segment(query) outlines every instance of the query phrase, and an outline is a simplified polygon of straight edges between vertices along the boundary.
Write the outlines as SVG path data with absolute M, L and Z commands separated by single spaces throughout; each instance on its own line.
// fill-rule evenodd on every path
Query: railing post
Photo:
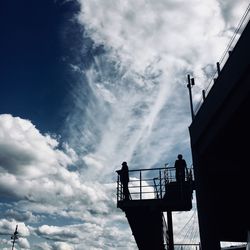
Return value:
M 161 170 L 159 170 L 160 186 L 160 197 L 162 200 L 162 183 L 161 174 Z
M 203 101 L 205 101 L 206 96 L 204 95 L 206 95 L 205 90 L 202 90 Z
M 174 246 L 173 231 L 172 217 L 172 213 L 171 211 L 167 211 L 167 219 L 168 227 L 169 241 L 168 250 L 174 250 Z
M 117 175 L 117 204 L 119 200 L 119 175 Z
M 142 198 L 142 181 L 141 170 L 140 173 L 140 201 Z
M 188 82 L 187 87 L 189 91 L 190 104 L 191 112 L 192 122 L 194 119 L 194 112 L 193 105 L 192 94 L 192 90 L 191 92 L 192 85 L 196 84 L 194 83 L 194 79 L 192 78 L 191 80 L 189 73 L 188 75 Z
M 219 75 L 221 71 L 220 67 L 220 63 L 218 61 L 216 64 L 217 67 L 217 71 L 218 75 Z

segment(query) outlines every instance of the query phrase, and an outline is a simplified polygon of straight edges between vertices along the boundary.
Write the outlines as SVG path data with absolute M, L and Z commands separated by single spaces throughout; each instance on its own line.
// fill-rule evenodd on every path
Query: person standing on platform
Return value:
M 177 183 L 184 183 L 185 179 L 185 172 L 187 172 L 187 165 L 185 160 L 184 160 L 182 155 L 180 154 L 176 157 L 178 158 L 175 162 L 176 178 Z
M 127 162 L 123 162 L 122 164 L 122 168 L 116 172 L 120 175 L 120 180 L 122 185 L 123 191 L 123 199 L 125 200 L 129 200 L 130 198 L 130 193 L 128 188 L 129 178 L 129 172 L 127 164 Z

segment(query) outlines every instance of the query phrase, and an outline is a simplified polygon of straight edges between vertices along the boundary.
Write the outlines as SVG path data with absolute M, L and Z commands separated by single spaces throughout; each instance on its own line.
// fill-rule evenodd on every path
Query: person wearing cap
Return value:
M 180 154 L 176 157 L 178 158 L 175 162 L 175 167 L 174 165 L 176 172 L 176 179 L 177 183 L 183 183 L 185 180 L 185 171 L 187 171 L 187 165 L 185 160 L 184 160 L 182 155 Z
M 130 193 L 128 187 L 129 178 L 129 174 L 128 169 L 127 162 L 123 162 L 122 164 L 122 168 L 116 172 L 120 175 L 120 179 L 123 189 L 123 199 L 125 200 L 129 200 L 130 196 Z

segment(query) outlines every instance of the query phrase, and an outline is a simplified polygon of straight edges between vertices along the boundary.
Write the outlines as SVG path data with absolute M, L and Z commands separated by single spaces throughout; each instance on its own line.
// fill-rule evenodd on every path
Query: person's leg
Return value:
M 129 193 L 128 184 L 126 184 L 128 183 L 124 184 L 124 194 L 125 200 L 128 200 L 129 198 Z

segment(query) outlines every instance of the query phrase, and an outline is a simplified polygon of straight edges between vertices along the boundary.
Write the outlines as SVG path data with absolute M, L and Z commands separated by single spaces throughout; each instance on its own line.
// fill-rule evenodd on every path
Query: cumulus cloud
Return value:
M 25 237 L 30 235 L 30 232 L 28 228 L 23 222 L 19 222 L 12 220 L 1 219 L 0 222 L 0 234 L 5 235 L 7 234 L 12 235 L 16 227 L 17 224 L 18 226 L 18 231 L 21 235 Z
M 5 218 L 12 219 L 17 220 L 15 221 L 34 223 L 39 221 L 41 217 L 40 215 L 35 215 L 30 211 L 21 211 L 10 208 L 11 209 L 7 209 L 4 213 Z
M 63 242 L 57 242 L 50 244 L 46 243 L 48 242 L 42 242 L 44 243 L 37 244 L 35 245 L 36 249 L 41 250 L 73 250 L 75 249 L 74 246 L 71 245 L 67 243 Z
M 20 248 L 23 249 L 30 249 L 30 245 L 29 241 L 25 238 L 19 238 L 17 243 Z
M 48 135 L 42 135 L 30 121 L 26 120 L 6 114 L 0 116 L 0 184 L 3 195 L 7 195 L 20 199 L 41 200 L 54 195 L 73 196 L 73 191 L 70 184 L 75 183 L 75 185 L 79 184 L 79 177 L 76 173 L 68 171 L 67 167 L 74 163 L 76 155 L 74 153 L 67 145 L 64 149 L 59 147 L 59 142 L 55 139 Z M 71 183 L 66 185 L 64 182 Z
M 65 228 L 54 226 L 43 225 L 37 229 L 37 234 L 42 235 L 43 235 L 44 238 L 57 240 L 64 241 L 68 241 L 66 240 L 77 238 L 77 234 L 70 229 L 72 228 L 67 227 Z
M 206 84 L 206 80 L 213 74 L 215 62 L 219 59 L 248 1 L 244 0 L 239 3 L 232 0 L 225 2 L 219 0 L 205 1 L 192 0 L 188 2 L 182 1 L 155 1 L 151 0 L 121 1 L 80 0 L 81 10 L 78 20 L 84 26 L 85 36 L 92 39 L 95 47 L 104 46 L 102 53 L 95 55 L 88 68 L 83 65 L 71 65 L 72 71 L 80 77 L 72 93 L 74 108 L 65 123 L 69 144 L 61 143 L 59 139 L 47 134 L 42 134 L 30 121 L 7 114 L 0 116 L 0 180 L 1 198 L 13 200 L 11 208 L 6 205 L 5 219 L 0 220 L 0 234 L 9 230 L 13 233 L 13 224 L 18 223 L 22 229 L 21 220 L 30 223 L 40 223 L 28 227 L 23 223 L 24 234 L 41 238 L 45 242 L 36 244 L 36 249 L 50 250 L 61 249 L 136 249 L 134 240 L 123 213 L 116 208 L 115 185 L 115 170 L 120 167 L 121 161 L 126 160 L 131 168 L 161 167 L 165 162 L 172 164 L 180 151 L 187 158 L 187 162 L 191 164 L 188 128 L 190 121 L 188 95 L 186 87 L 186 73 L 195 74 L 197 86 L 194 90 L 194 101 L 198 100 L 198 94 Z M 193 217 L 191 212 L 174 215 L 175 231 L 178 234 L 189 217 Z M 48 219 L 71 220 L 71 226 L 55 226 L 48 224 Z M 20 247 L 29 249 L 29 242 L 25 239 L 20 242 Z M 187 233 L 183 229 L 180 239 Z M 76 168 L 70 168 L 76 164 Z
M 94 244 L 96 249 L 101 249 L 108 244 L 113 245 L 114 234 L 118 234 L 122 229 L 118 228 L 126 222 L 122 215 L 117 214 L 115 191 L 115 185 L 111 180 L 105 184 L 97 180 L 89 179 L 88 173 L 83 174 L 78 171 L 70 171 L 68 167 L 72 165 L 77 158 L 75 152 L 68 146 L 60 147 L 60 142 L 48 135 L 41 134 L 30 121 L 8 115 L 0 115 L 0 146 L 3 150 L 0 154 L 0 177 L 1 197 L 4 201 L 1 205 L 2 214 L 6 219 L 0 220 L 0 234 L 6 232 L 6 229 L 13 233 L 13 227 L 18 224 L 23 236 L 35 235 L 54 243 L 38 245 L 41 249 L 75 249 L 76 246 L 81 246 L 76 249 L 84 249 L 80 240 L 81 240 L 91 248 Z M 71 225 L 67 227 L 58 227 L 45 224 L 37 227 L 30 226 L 26 227 L 23 222 L 34 224 L 41 224 L 48 218 L 63 220 L 83 221 L 83 224 Z M 28 240 L 24 238 L 17 243 L 23 248 L 29 249 L 29 244 Z M 92 237 L 94 230 L 100 239 L 94 243 Z M 125 242 L 133 236 L 122 236 L 123 242 Z M 12 199 L 11 205 L 4 203 L 5 199 Z M 118 223 L 114 226 L 110 224 Z M 104 229 L 108 230 L 107 234 Z
M 52 138 L 48 135 L 42 135 L 31 122 L 20 118 L 9 115 L 1 115 L 0 118 L 0 148 L 3 149 L 0 153 L 0 180 L 1 196 L 15 198 L 17 206 L 15 210 L 11 208 L 6 210 L 6 216 L 18 219 L 34 220 L 36 219 L 32 212 L 40 213 L 57 214 L 63 216 L 74 216 L 74 213 L 80 215 L 78 207 L 87 207 L 87 211 L 94 211 L 101 214 L 109 212 L 114 203 L 115 199 L 111 194 L 114 185 L 110 182 L 104 185 L 92 179 L 88 179 L 87 175 L 82 175 L 77 171 L 70 171 L 67 167 L 75 162 L 75 154 L 68 146 L 65 150 L 58 147 L 59 143 L 56 139 Z M 30 208 L 29 212 L 24 212 L 27 205 Z M 62 210 L 57 210 L 59 206 Z
M 14 232 L 16 227 L 17 224 L 18 226 L 18 239 L 16 242 L 16 243 L 20 249 L 30 249 L 30 244 L 27 238 L 26 237 L 30 236 L 30 231 L 28 227 L 22 222 L 19 222 L 12 219 L 10 220 L 4 219 L 0 219 L 0 236 L 2 236 L 8 238 L 8 240 L 6 239 L 0 239 L 0 244 L 1 247 L 2 245 L 1 244 L 8 245 L 10 245 L 11 242 L 10 239 Z
M 7 113 L 0 116 L 0 132 L 1 130 L 0 139 L 0 160 L 1 172 L 7 174 L 5 175 L 12 174 L 21 178 L 24 176 L 32 178 L 40 178 L 48 174 L 46 173 L 56 174 L 59 166 L 65 167 L 68 165 L 73 163 L 73 159 L 61 150 L 58 149 L 58 141 L 50 136 L 41 134 L 30 121 L 25 120 L 18 117 L 13 117 Z
M 123 234 L 118 230 L 116 226 L 110 224 L 105 226 L 105 228 L 102 224 L 84 223 L 82 224 L 70 225 L 66 227 L 51 226 L 45 225 L 38 227 L 40 228 L 35 229 L 35 233 L 41 237 L 50 240 L 52 240 L 56 243 L 49 246 L 47 243 L 40 245 L 40 249 L 64 249 L 63 246 L 66 249 L 114 249 L 122 247 L 126 246 L 128 247 L 123 249 L 135 249 L 135 243 L 128 243 L 128 241 L 131 241 L 131 232 L 127 229 L 123 230 Z M 93 240 L 93 235 L 95 236 L 95 240 Z

